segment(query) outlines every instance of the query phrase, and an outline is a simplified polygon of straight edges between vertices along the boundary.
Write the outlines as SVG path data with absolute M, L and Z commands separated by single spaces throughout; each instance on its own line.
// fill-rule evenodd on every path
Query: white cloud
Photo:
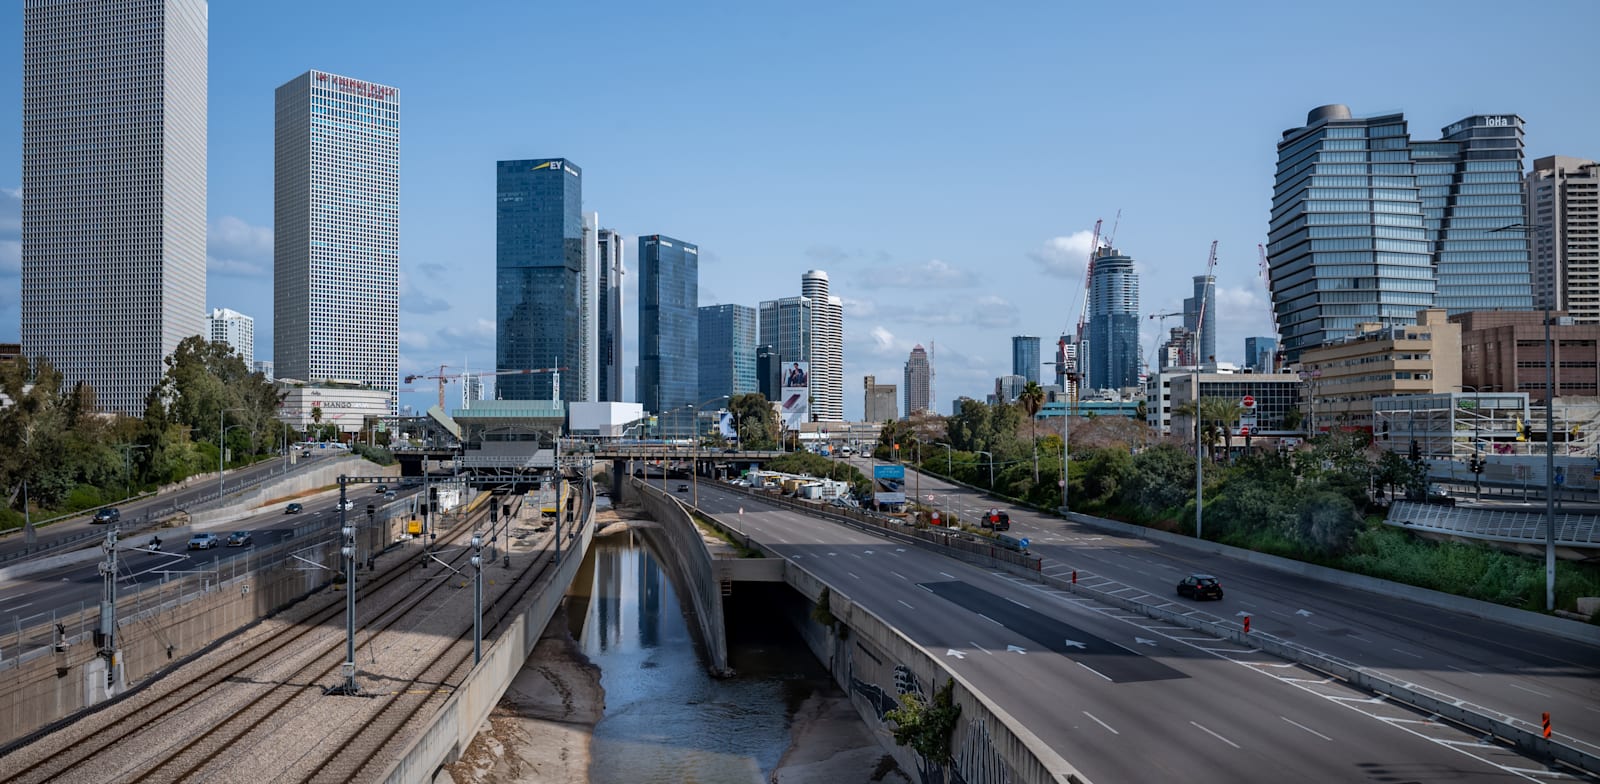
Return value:
M 0 188 L 0 191 L 14 199 L 21 201 L 23 193 L 23 189 L 19 186 L 14 188 Z
M 924 263 L 875 268 L 857 277 L 857 285 L 864 288 L 883 288 L 887 287 L 900 289 L 963 288 L 974 284 L 975 276 L 967 270 L 938 259 L 932 259 Z
M 870 333 L 876 347 L 879 351 L 894 349 L 896 342 L 895 336 L 881 325 L 873 327 Z
M 425 351 L 429 349 L 431 345 L 431 341 L 428 336 L 424 333 L 406 330 L 401 330 L 399 334 L 399 345 L 403 348 L 408 350 Z
M 1054 237 L 1046 241 L 1042 247 L 1028 254 L 1044 273 L 1051 276 L 1072 279 L 1082 279 L 1085 274 L 1093 235 L 1092 231 L 1084 230 L 1065 236 Z
M 271 228 L 253 225 L 235 216 L 223 216 L 211 225 L 208 232 L 207 263 L 208 270 L 223 275 L 246 277 L 265 276 L 273 255 L 273 233 Z
M 865 319 L 873 317 L 877 312 L 876 304 L 870 300 L 857 299 L 849 297 L 841 297 L 844 315 L 850 319 Z

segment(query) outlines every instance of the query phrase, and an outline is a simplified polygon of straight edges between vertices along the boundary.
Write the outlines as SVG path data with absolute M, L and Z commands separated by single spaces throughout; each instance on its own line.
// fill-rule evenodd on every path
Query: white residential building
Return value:
M 1531 244 L 1534 279 L 1534 306 L 1567 312 L 1578 324 L 1600 323 L 1600 162 L 1563 156 L 1548 156 L 1534 161 L 1532 171 L 1524 178 L 1528 215 L 1526 233 Z
M 843 370 L 842 299 L 829 293 L 829 279 L 825 271 L 811 270 L 802 275 L 802 295 L 812 303 L 812 319 L 810 365 L 812 402 L 811 407 L 812 419 L 821 422 L 843 421 Z
M 247 367 L 254 369 L 254 319 L 231 309 L 222 308 L 212 310 L 207 317 L 207 336 L 210 341 L 226 343 L 237 354 L 242 357 Z
M 23 4 L 21 310 L 21 353 L 50 360 L 69 386 L 80 381 L 94 387 L 100 409 L 141 415 L 147 395 L 164 373 L 163 359 L 185 338 L 202 334 L 206 294 L 207 4 L 199 0 L 28 0 Z
M 274 357 L 278 375 L 305 380 L 350 379 L 389 393 L 391 415 L 398 407 L 399 153 L 399 94 L 397 88 L 312 70 L 277 88 L 275 122 L 274 283 Z

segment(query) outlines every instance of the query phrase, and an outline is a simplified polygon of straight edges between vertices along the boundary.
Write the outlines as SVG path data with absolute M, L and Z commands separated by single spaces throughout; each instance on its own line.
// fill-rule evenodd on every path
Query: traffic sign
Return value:
M 1256 404 L 1256 401 L 1254 397 L 1250 395 L 1243 395 L 1241 402 L 1242 407 L 1247 409 L 1254 408 Z
M 1241 426 L 1240 431 L 1240 436 L 1250 436 L 1250 426 Z
M 1030 545 L 1030 538 L 1021 538 L 1019 541 L 1020 546 L 1025 549 Z

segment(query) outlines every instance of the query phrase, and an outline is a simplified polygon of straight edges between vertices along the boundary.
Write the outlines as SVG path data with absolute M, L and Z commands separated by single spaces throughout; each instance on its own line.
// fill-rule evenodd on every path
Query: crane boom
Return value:
M 1204 290 L 1202 290 L 1194 334 L 1192 337 L 1197 367 L 1202 363 L 1202 359 L 1199 354 L 1202 347 L 1202 337 L 1206 314 L 1208 297 L 1204 296 Z M 1217 257 L 1218 241 L 1214 240 L 1211 244 L 1206 271 L 1206 285 L 1213 285 L 1212 277 Z
M 477 372 L 479 373 L 448 374 L 444 372 L 449 366 L 441 364 L 439 373 L 434 375 L 424 374 L 407 375 L 404 379 L 405 383 L 411 383 L 417 379 L 433 379 L 438 381 L 438 406 L 444 411 L 445 399 L 445 385 L 447 381 L 458 380 L 468 375 L 479 377 L 488 376 L 519 375 L 542 373 L 555 373 L 557 396 L 559 400 L 559 372 L 568 369 L 567 367 L 558 367 L 535 369 L 521 369 Z

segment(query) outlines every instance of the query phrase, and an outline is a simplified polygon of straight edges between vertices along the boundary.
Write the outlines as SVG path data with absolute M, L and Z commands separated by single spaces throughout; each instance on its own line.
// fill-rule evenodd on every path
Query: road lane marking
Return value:
M 1279 716 L 1285 721 L 1293 725 L 1326 741 L 1332 741 L 1332 738 L 1284 716 Z
M 1092 673 L 1109 682 L 1114 682 L 1111 678 L 1081 662 L 1077 662 L 1077 664 Z
M 1105 722 L 1086 711 L 1083 711 L 1084 715 L 1115 735 L 1120 735 L 1120 733 Z
M 1478 677 L 1485 677 L 1480 673 L 1474 672 L 1466 669 L 1447 664 L 1446 666 L 1450 669 Z M 1600 711 L 1600 709 L 1590 708 L 1594 710 Z
M 905 576 L 900 574 L 897 572 L 891 571 L 891 573 L 898 578 L 904 580 L 908 580 Z
M 1390 648 L 1394 651 L 1403 655 L 1418 659 L 1423 659 L 1424 657 L 1416 653 L 1397 648 Z
M 1229 745 L 1236 749 L 1240 749 L 1239 745 L 1209 729 L 1191 720 L 1189 723 L 1199 729 Z
M 930 593 L 935 593 L 932 589 L 926 586 L 927 585 L 918 584 L 918 587 Z
M 1002 623 L 982 613 L 978 613 L 978 616 L 996 625 L 1005 626 Z
M 1371 643 L 1373 641 L 1371 640 L 1352 633 L 1347 633 L 1347 636 L 1352 639 L 1367 643 Z
M 1514 682 L 1508 682 L 1507 685 L 1514 688 L 1541 696 L 1548 697 L 1551 696 L 1544 692 L 1522 686 Z
M 1306 623 L 1310 626 L 1323 630 L 1327 630 L 1333 627 L 1324 624 L 1318 623 L 1314 621 L 1307 621 Z
M 902 600 L 896 600 L 902 605 L 909 609 L 916 609 L 912 605 Z
M 949 579 L 956 579 L 955 576 L 941 571 L 939 574 Z
M 1024 608 L 1025 609 L 1032 609 L 1028 605 L 1016 600 L 1009 597 L 1002 597 L 1005 598 L 1012 603 Z
M 979 650 L 989 655 L 994 655 L 992 651 L 987 650 L 974 641 L 968 641 L 973 647 L 974 649 Z
M 0 608 L 0 613 L 10 613 L 33 605 L 34 603 L 30 602 L 7 608 Z
M 847 572 L 848 575 L 855 579 L 860 579 L 859 576 L 851 572 Z

